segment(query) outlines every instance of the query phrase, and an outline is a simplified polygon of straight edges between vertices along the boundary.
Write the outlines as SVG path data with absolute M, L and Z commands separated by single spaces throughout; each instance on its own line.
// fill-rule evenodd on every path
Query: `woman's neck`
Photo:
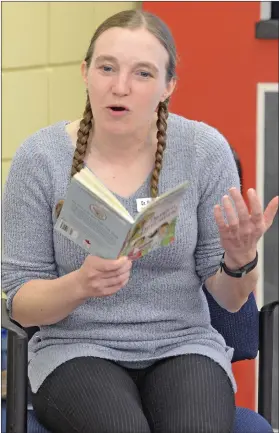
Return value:
M 92 155 L 108 162 L 126 164 L 136 159 L 134 158 L 139 158 L 150 155 L 151 153 L 155 155 L 157 143 L 156 134 L 157 134 L 156 119 L 149 125 L 147 125 L 145 130 L 136 131 L 134 134 L 126 135 L 121 135 L 109 134 L 95 126 L 92 134 L 89 138 L 87 153 L 88 156 Z
M 130 161 L 139 158 L 145 154 L 155 153 L 155 147 L 154 138 L 149 134 L 143 137 L 132 136 L 120 137 L 94 133 L 94 137 L 89 142 L 88 151 L 87 153 L 89 157 L 93 155 L 99 159 L 104 160 L 108 162 L 126 164 Z
M 86 157 L 90 159 L 92 155 L 99 160 L 104 162 L 124 165 L 142 157 L 155 154 L 157 146 L 157 136 L 156 118 L 153 123 L 143 131 L 127 136 L 117 136 L 114 134 L 108 134 L 100 130 L 96 126 L 89 136 Z M 74 147 L 76 143 L 80 120 L 77 120 L 66 126 L 66 129 L 72 140 Z

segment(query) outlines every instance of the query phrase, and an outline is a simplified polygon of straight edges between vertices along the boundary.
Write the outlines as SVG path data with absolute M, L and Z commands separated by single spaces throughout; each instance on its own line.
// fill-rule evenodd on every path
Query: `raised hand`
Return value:
M 225 251 L 225 255 L 230 261 L 239 267 L 243 266 L 251 261 L 255 258 L 257 249 L 257 244 L 259 240 L 270 227 L 272 224 L 278 209 L 278 196 L 274 197 L 269 203 L 264 212 L 258 196 L 254 189 L 249 189 L 247 193 L 250 207 L 250 212 L 240 192 L 236 187 L 229 190 L 231 198 L 227 195 L 223 196 L 222 202 L 223 210 L 219 204 L 214 207 L 214 211 L 215 219 L 219 229 L 221 243 Z M 225 222 L 224 213 L 226 216 L 227 222 Z

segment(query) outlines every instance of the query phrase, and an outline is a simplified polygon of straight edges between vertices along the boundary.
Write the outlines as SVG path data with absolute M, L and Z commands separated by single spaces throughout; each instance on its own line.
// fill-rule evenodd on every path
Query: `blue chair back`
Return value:
M 253 293 L 250 294 L 248 300 L 240 310 L 235 313 L 231 313 L 219 306 L 219 305 L 203 285 L 203 289 L 209 305 L 212 326 L 224 337 L 227 345 L 234 348 L 234 353 L 232 362 L 243 360 L 256 358 L 259 348 L 259 312 L 256 303 L 255 297 Z

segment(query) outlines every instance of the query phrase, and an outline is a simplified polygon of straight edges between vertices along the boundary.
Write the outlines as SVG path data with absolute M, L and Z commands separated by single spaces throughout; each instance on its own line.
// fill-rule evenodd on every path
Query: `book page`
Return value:
M 122 215 L 127 215 L 130 217 L 129 220 L 130 222 L 132 218 L 129 213 L 121 203 L 117 199 L 103 184 L 92 171 L 91 171 L 86 167 L 74 176 L 74 177 L 88 189 L 88 190 L 93 192 L 108 203 L 114 208 Z
M 179 210 L 180 204 L 186 190 L 188 183 L 186 182 L 161 196 L 148 204 L 144 210 L 140 212 L 135 222 L 128 235 L 122 250 L 121 251 L 121 255 L 128 256 L 131 260 L 135 260 L 144 256 L 154 249 L 162 246 L 166 246 L 175 241 L 175 231 Z

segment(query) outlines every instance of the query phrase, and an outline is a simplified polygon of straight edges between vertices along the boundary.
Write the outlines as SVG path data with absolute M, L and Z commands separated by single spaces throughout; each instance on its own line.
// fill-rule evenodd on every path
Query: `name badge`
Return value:
M 137 211 L 140 212 L 152 201 L 152 198 L 139 198 L 141 199 L 136 199 L 137 205 Z

